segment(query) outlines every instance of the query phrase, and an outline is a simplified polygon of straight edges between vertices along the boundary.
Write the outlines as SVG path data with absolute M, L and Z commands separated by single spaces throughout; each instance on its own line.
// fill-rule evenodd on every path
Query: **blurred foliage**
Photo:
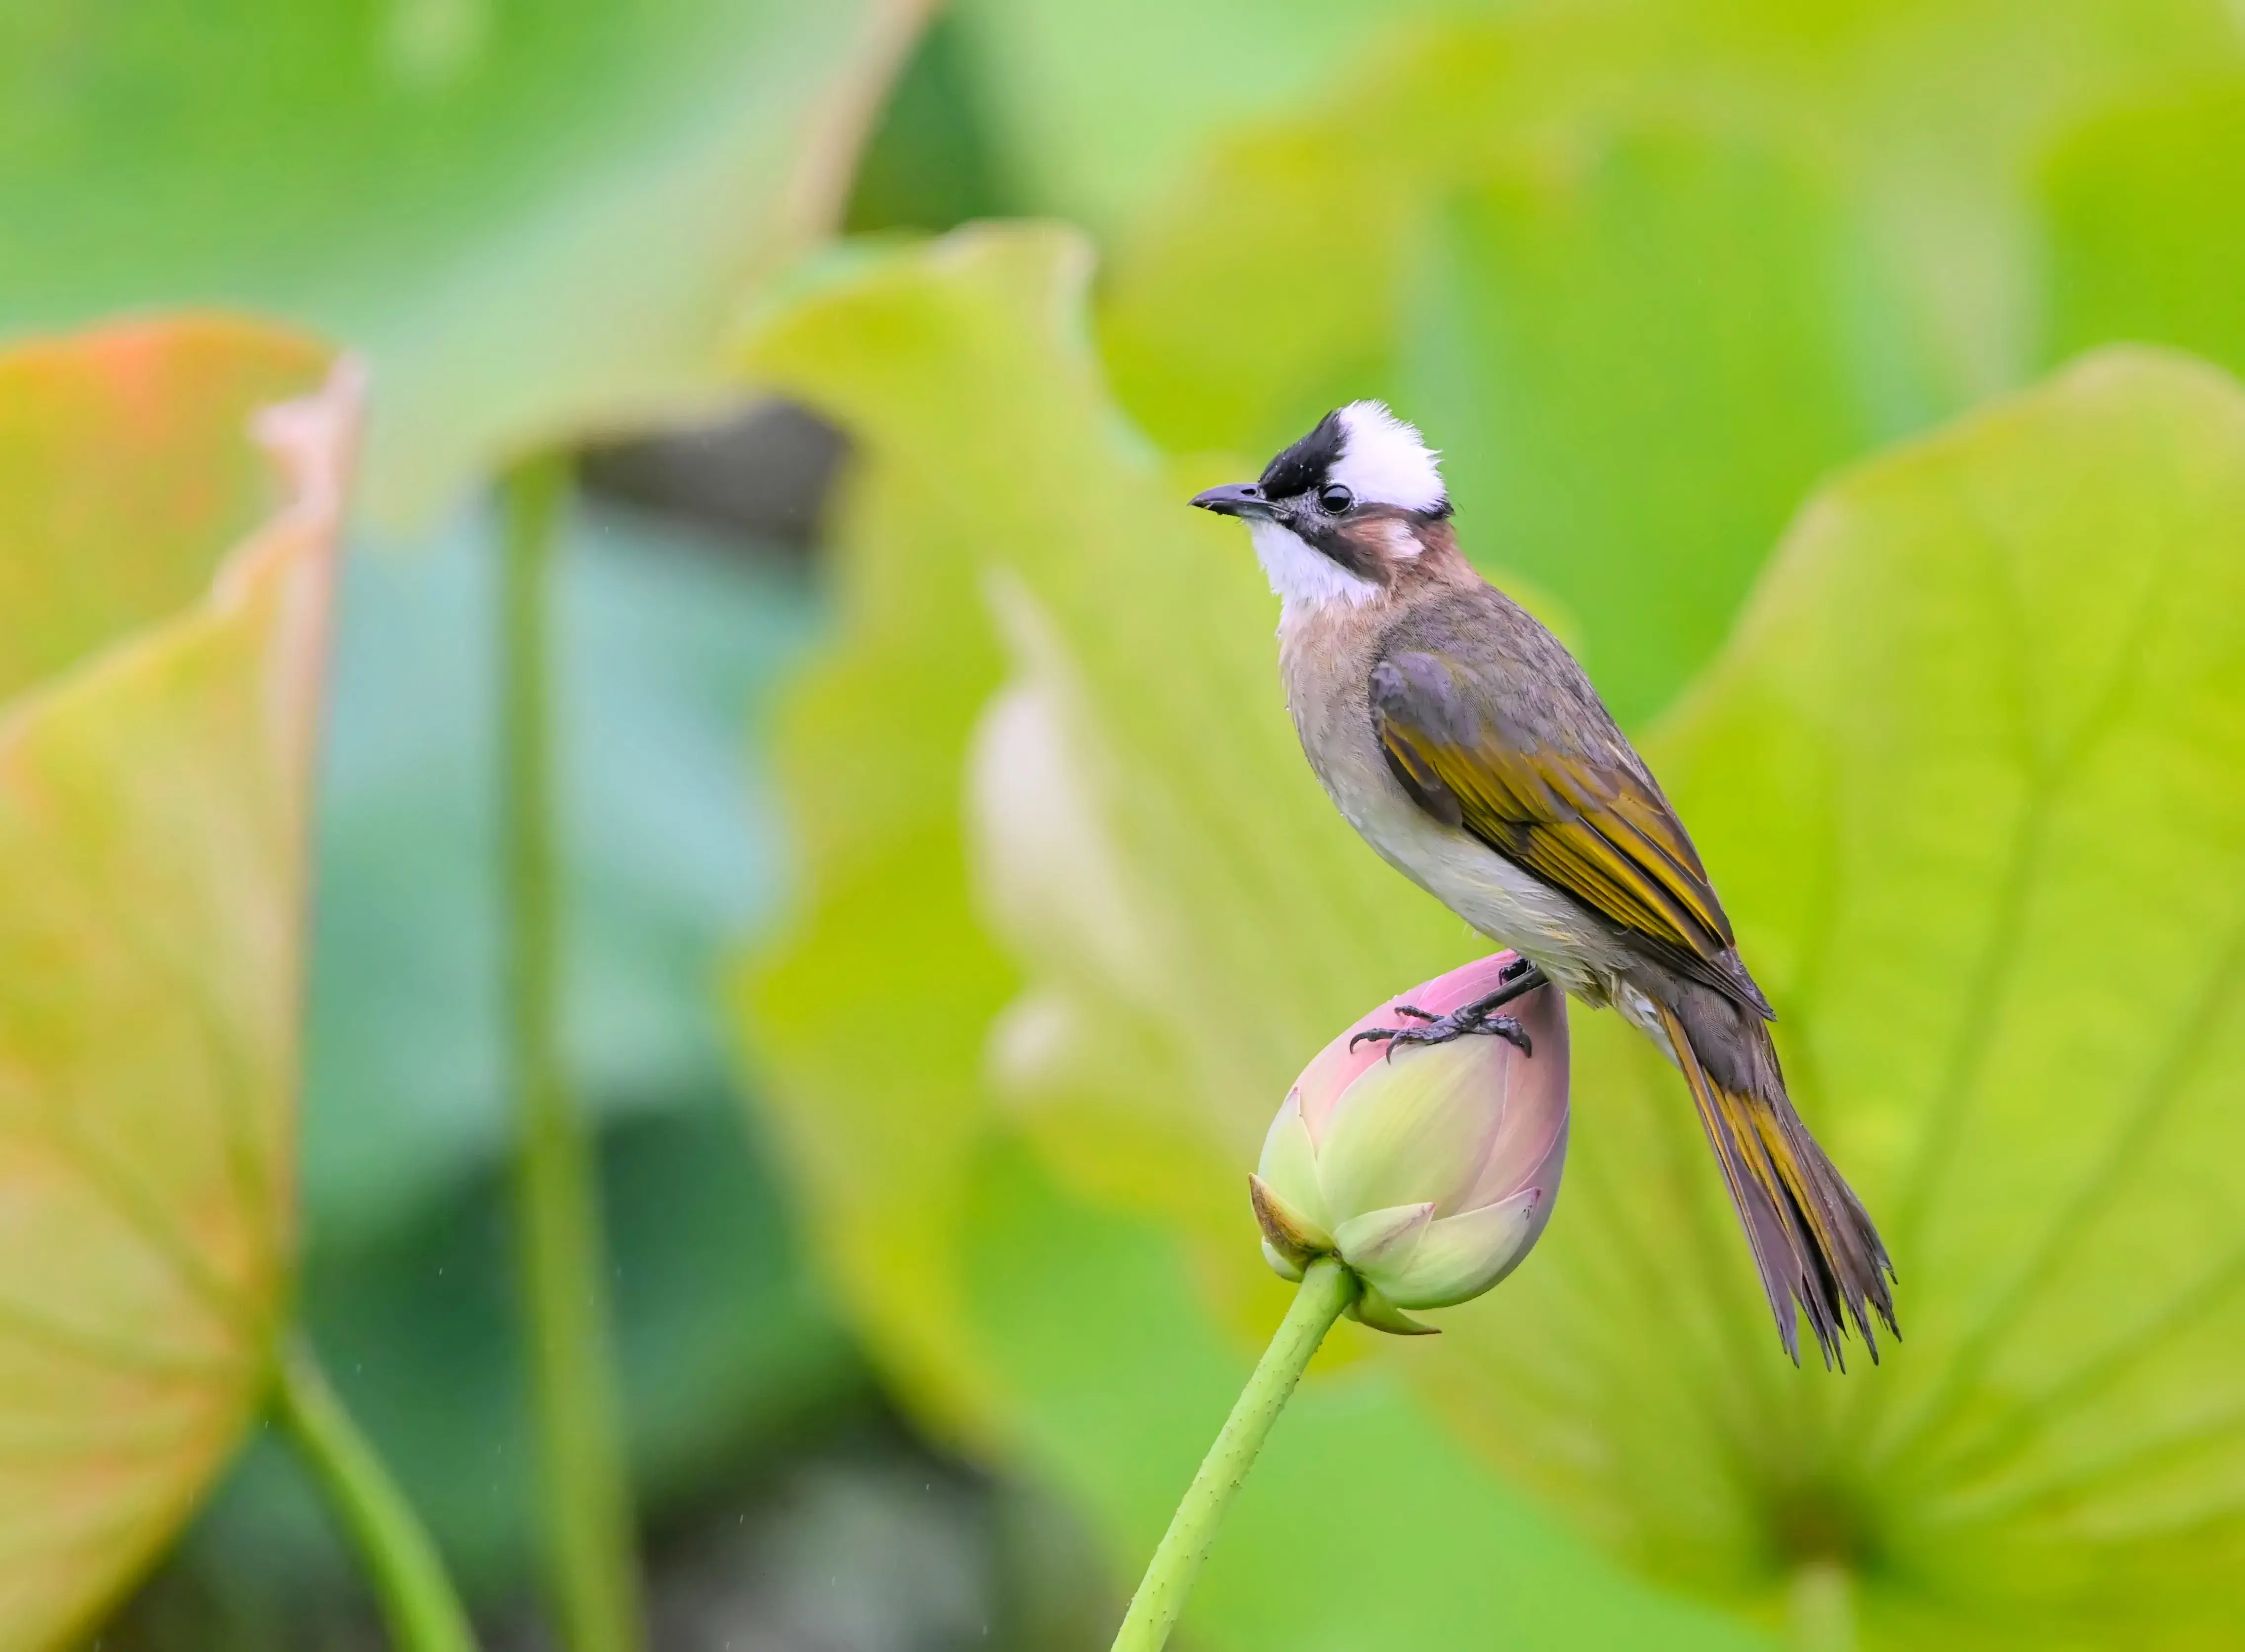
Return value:
M 724 944 L 763 928 L 787 877 L 770 787 L 738 737 L 817 628 L 820 612 L 801 570 L 779 552 L 713 538 L 669 518 L 580 499 L 565 525 L 560 583 L 571 1049 L 587 1103 L 600 1119 L 625 1403 L 638 1492 L 650 1519 L 693 1503 L 835 1411 L 865 1404 L 863 1370 L 802 1267 L 783 1197 L 745 1132 L 722 1058 L 714 985 Z M 497 1023 L 498 853 L 493 817 L 495 521 L 474 510 L 423 541 L 361 545 L 346 560 L 322 795 L 305 1107 L 306 1317 L 342 1391 L 478 1599 L 505 1600 L 522 1588 L 537 1544 L 535 1470 L 515 1342 L 505 1097 Z M 278 1447 L 251 1455 L 192 1535 L 173 1591 L 205 1594 L 230 1635 L 254 1636 L 259 1601 L 353 1594 L 349 1566 Z
M 1064 216 L 1103 234 L 1122 230 L 1162 197 L 1210 141 L 1253 115 L 1271 112 L 1338 78 L 1379 49 L 1387 30 L 1414 17 L 1482 14 L 1505 9 L 1505 0 L 1404 0 L 1403 3 L 1367 4 L 1361 0 L 1135 0 L 1135 3 L 1050 3 L 1048 0 L 953 0 L 942 32 L 956 32 L 965 65 L 1025 211 Z
M 226 5 L 9 6 L 0 20 L 0 330 L 64 325 L 121 307 L 203 301 L 255 307 L 350 340 L 371 357 L 378 384 L 368 465 L 371 502 L 390 517 L 426 518 L 510 452 L 716 393 L 715 340 L 742 293 L 826 229 L 841 206 L 858 139 L 919 20 L 919 0 L 668 0 L 630 6 L 466 0 L 363 0 L 307 8 L 282 0 L 230 0 Z
M 786 969 L 768 987 L 748 1049 L 779 1087 L 770 1098 L 831 1267 L 888 1310 L 863 1324 L 863 1335 L 920 1404 L 960 1421 L 987 1407 L 973 1388 L 952 1256 L 927 1236 L 958 1231 L 963 1168 L 983 1125 L 979 1062 L 987 1025 L 1014 992 L 1017 978 L 981 931 L 964 878 L 965 842 L 957 776 L 972 728 L 1002 674 L 1002 658 L 983 620 L 972 525 L 920 516 L 934 533 L 911 532 L 918 502 L 861 471 L 837 535 L 854 550 L 836 567 L 833 603 L 847 626 L 840 651 L 815 660 L 793 684 L 775 728 L 773 763 L 785 786 L 812 913 L 789 936 Z M 834 1018 L 859 993 L 879 993 L 880 1038 L 836 1025 Z
M 327 353 L 305 341 L 246 323 L 208 320 L 114 328 L 0 354 L 0 531 L 7 546 L 8 599 L 0 613 L 0 1645 L 37 1648 L 82 1625 L 169 1534 L 228 1455 L 258 1406 L 292 1275 L 295 1073 L 312 753 L 341 492 L 358 408 L 347 375 L 320 394 Z
M 395 1227 L 500 1159 L 510 1134 L 499 1029 L 496 742 L 496 521 L 476 509 L 421 540 L 365 544 L 345 561 L 344 607 L 322 782 L 322 874 L 308 1053 L 307 1189 L 318 1235 L 343 1242 Z M 603 1113 L 688 1104 L 726 1081 L 722 1033 L 711 989 L 725 944 L 760 932 L 780 902 L 789 873 L 770 785 L 739 738 L 816 633 L 820 612 L 805 576 L 781 553 L 698 533 L 666 518 L 581 501 L 565 525 L 560 580 L 564 847 L 569 875 L 568 1039 L 586 1100 Z
M 1963 4 L 1706 4 L 1699 0 L 1599 0 L 1523 7 L 1504 20 L 1392 44 L 1299 112 L 1231 137 L 1119 247 L 1100 327 L 1118 392 L 1129 412 L 1169 450 L 1267 456 L 1344 399 L 1380 393 L 1434 431 L 1473 552 L 1532 578 L 1584 617 L 1584 660 L 1625 722 L 1652 716 L 1712 653 L 1786 518 L 1823 471 L 2031 375 L 2047 297 L 2031 209 L 2039 159 L 2058 134 L 2103 109 L 2242 62 L 2235 21 L 2215 0 L 1969 0 Z
M 604 1140 L 604 1193 L 615 1269 L 618 1339 L 636 1487 L 651 1521 L 713 1496 L 866 1404 L 865 1377 L 797 1259 L 783 1201 L 742 1137 L 736 1106 L 715 1096 L 612 1123 Z M 526 1587 L 539 1544 L 536 1470 L 518 1349 L 507 1182 L 496 1165 L 444 1195 L 416 1222 L 355 1244 L 315 1245 L 306 1265 L 302 1310 L 345 1395 L 477 1599 L 510 1601 Z M 238 1632 L 262 1599 L 306 1605 L 322 1594 L 353 1596 L 352 1567 L 294 1465 L 275 1444 L 247 1455 L 192 1534 L 180 1569 L 220 1601 Z
M 2181 98 L 2134 103 L 2072 133 L 2045 165 L 2043 179 L 2055 297 L 2044 347 L 2049 361 L 2061 361 L 2098 341 L 2123 337 L 2181 346 L 2245 374 L 2245 303 L 2240 303 L 2235 277 L 2245 255 L 2245 75 L 2219 74 Z
M 985 85 L 963 34 L 957 6 L 946 6 L 934 15 L 896 80 L 855 171 L 844 227 L 855 233 L 908 229 L 939 232 L 973 219 L 1000 215 L 1014 206 L 1016 191 L 993 132 Z

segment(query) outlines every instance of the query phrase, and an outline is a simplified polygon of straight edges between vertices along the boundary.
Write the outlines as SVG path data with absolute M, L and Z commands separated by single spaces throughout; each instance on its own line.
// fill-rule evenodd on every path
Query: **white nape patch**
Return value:
M 1415 531 L 1408 525 L 1400 520 L 1389 520 L 1380 525 L 1382 530 L 1381 538 L 1390 556 L 1399 559 L 1416 558 L 1424 548 Z
M 1249 518 L 1251 540 L 1273 591 L 1282 600 L 1282 625 L 1300 612 L 1313 612 L 1338 601 L 1360 606 L 1380 594 L 1380 586 L 1354 574 L 1315 549 L 1293 531 L 1270 519 Z
M 1360 401 L 1342 408 L 1338 414 L 1345 434 L 1341 457 L 1329 468 L 1328 479 L 1348 487 L 1360 500 L 1414 511 L 1432 510 L 1444 499 L 1445 492 L 1434 452 L 1428 449 L 1414 427 L 1395 416 L 1385 405 L 1376 401 Z

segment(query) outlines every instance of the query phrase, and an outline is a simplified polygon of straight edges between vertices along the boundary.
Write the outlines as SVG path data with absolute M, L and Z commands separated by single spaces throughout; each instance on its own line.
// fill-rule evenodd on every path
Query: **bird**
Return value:
M 1683 823 L 1571 653 L 1542 623 L 1481 577 L 1462 552 L 1438 457 L 1414 427 L 1374 400 L 1335 408 L 1250 482 L 1204 490 L 1190 504 L 1242 521 L 1280 606 L 1278 648 L 1286 703 L 1309 762 L 1338 810 L 1382 859 L 1517 958 L 1497 991 L 1445 1017 L 1398 1005 L 1399 1026 L 1361 1033 L 1395 1050 L 1474 1035 L 1503 1036 L 1533 1056 L 1529 1038 L 1502 1005 L 1549 983 L 1591 1007 L 1613 1007 L 1680 1068 L 1739 1219 L 1787 1354 L 1800 1363 L 1797 1313 L 1807 1319 L 1828 1367 L 1845 1368 L 1844 1342 L 1850 1327 L 1877 1361 L 1874 1314 L 1897 1339 L 1891 1261 L 1869 1213 L 1792 1105 L 1770 1030 L 1774 1010 L 1741 959 L 1733 929 Z

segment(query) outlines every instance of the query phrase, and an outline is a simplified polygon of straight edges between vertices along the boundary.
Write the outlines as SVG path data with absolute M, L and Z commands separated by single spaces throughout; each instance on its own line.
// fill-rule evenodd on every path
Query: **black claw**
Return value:
M 1515 1046 L 1526 1057 L 1533 1056 L 1532 1039 L 1523 1026 L 1516 1019 L 1508 1016 L 1493 1016 L 1486 1019 L 1476 1030 L 1502 1037 Z
M 1517 1047 L 1524 1056 L 1533 1056 L 1532 1039 L 1520 1021 L 1513 1017 L 1486 1012 L 1472 1005 L 1438 1019 L 1406 1005 L 1398 1005 L 1396 1010 L 1421 1017 L 1426 1025 L 1393 1028 L 1372 1028 L 1352 1035 L 1348 1047 L 1352 1052 L 1362 1041 L 1385 1042 L 1385 1059 L 1391 1060 L 1398 1047 L 1439 1046 L 1465 1036 L 1485 1035 L 1500 1037 Z
M 1394 1006 L 1395 1012 L 1405 1014 L 1427 1022 L 1435 1022 L 1442 1018 L 1410 1005 L 1399 1003 Z

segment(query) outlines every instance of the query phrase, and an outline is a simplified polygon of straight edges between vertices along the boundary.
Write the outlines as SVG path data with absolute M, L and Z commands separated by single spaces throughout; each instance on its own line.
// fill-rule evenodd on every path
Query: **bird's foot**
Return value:
M 1351 1037 L 1350 1049 L 1365 1041 L 1386 1043 L 1388 1060 L 1399 1047 L 1441 1045 L 1466 1036 L 1484 1035 L 1502 1037 L 1526 1055 L 1532 1056 L 1532 1040 L 1519 1020 L 1479 1004 L 1469 1005 L 1447 1015 L 1436 1016 L 1409 1005 L 1397 1004 L 1395 1012 L 1414 1018 L 1421 1025 L 1365 1030 Z
M 1399 1046 L 1443 1044 L 1467 1035 L 1502 1036 L 1527 1056 L 1533 1056 L 1531 1039 L 1517 1019 L 1496 1012 L 1502 1005 L 1546 984 L 1546 978 L 1532 961 L 1522 956 L 1499 972 L 1500 988 L 1479 999 L 1446 1015 L 1435 1016 L 1415 1006 L 1399 1003 L 1394 1010 L 1423 1024 L 1416 1026 L 1369 1029 L 1351 1037 L 1349 1049 L 1367 1041 L 1387 1043 L 1388 1059 Z

